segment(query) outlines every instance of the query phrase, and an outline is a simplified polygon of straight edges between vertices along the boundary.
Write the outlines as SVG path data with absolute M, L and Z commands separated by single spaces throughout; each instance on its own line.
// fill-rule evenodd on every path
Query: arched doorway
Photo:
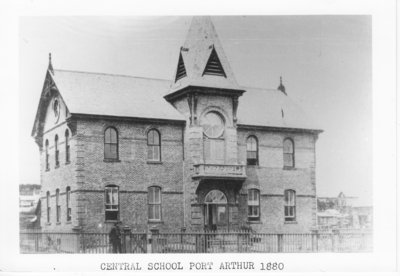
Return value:
M 216 230 L 219 228 L 224 228 L 228 226 L 228 203 L 227 198 L 225 194 L 219 190 L 214 189 L 210 191 L 205 197 L 204 202 L 204 214 L 205 222 L 204 222 L 206 230 Z

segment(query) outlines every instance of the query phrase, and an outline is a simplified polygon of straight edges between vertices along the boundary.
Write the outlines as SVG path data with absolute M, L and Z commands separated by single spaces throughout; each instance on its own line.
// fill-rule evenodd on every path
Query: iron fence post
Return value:
M 183 251 L 184 244 L 183 243 L 183 237 L 186 230 L 186 227 L 182 227 L 181 229 L 180 240 L 181 247 L 181 251 Z
M 283 252 L 283 234 L 277 234 L 278 251 L 279 252 Z
M 157 239 L 156 238 L 159 233 L 159 229 L 155 228 L 151 228 L 150 231 L 150 236 L 149 240 L 150 248 L 149 253 L 156 253 L 157 249 L 156 251 L 157 244 L 156 246 Z
M 72 228 L 73 232 L 75 233 L 76 241 L 76 253 L 81 253 L 80 251 L 82 239 L 81 234 L 82 231 L 83 233 L 83 230 L 81 226 L 76 226 Z
M 124 226 L 123 229 L 123 235 L 122 250 L 123 252 L 121 253 L 127 253 L 131 251 L 130 248 L 128 240 L 129 237 L 129 242 L 131 237 L 130 236 L 131 230 L 128 226 Z
M 314 252 L 318 252 L 318 231 L 316 230 L 312 230 L 311 236 L 312 246 L 312 251 Z
M 335 229 L 333 230 L 332 231 L 332 251 L 335 252 L 339 251 L 339 246 L 338 241 L 339 243 L 339 230 Z
M 40 233 L 35 233 L 35 252 L 37 252 L 38 254 L 39 250 L 39 237 Z

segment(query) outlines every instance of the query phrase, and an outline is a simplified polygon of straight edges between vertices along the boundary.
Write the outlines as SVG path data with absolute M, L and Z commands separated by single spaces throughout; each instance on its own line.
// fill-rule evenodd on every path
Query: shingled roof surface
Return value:
M 169 90 L 170 81 L 127 76 L 60 70 L 54 70 L 53 78 L 57 87 L 66 103 L 70 113 L 81 114 L 99 115 L 157 119 L 178 120 L 186 120 L 176 109 L 163 98 L 164 94 Z
M 316 130 L 320 129 L 316 123 L 288 96 L 279 90 L 277 89 L 249 88 L 244 86 L 245 93 L 239 98 L 238 115 L 238 124 L 257 126 L 264 126 L 290 128 L 311 129 Z
M 158 119 L 179 120 L 185 120 L 184 116 L 163 98 L 169 91 L 171 80 L 165 80 L 116 75 L 59 70 L 54 70 L 53 79 L 71 114 L 84 114 Z M 319 129 L 291 99 L 280 91 L 276 89 L 248 88 L 242 87 L 246 92 L 240 97 L 237 117 L 239 124 L 252 126 L 275 127 L 307 129 Z

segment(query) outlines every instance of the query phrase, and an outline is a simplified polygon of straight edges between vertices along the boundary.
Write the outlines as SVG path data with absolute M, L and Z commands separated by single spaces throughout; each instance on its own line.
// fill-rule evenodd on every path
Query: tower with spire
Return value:
M 189 218 L 188 225 L 202 225 L 204 218 L 194 217 L 190 214 L 212 212 L 216 210 L 202 210 L 199 204 L 205 200 L 201 197 L 211 186 L 233 196 L 239 191 L 246 177 L 243 166 L 238 162 L 237 119 L 237 113 L 239 102 L 239 98 L 246 91 L 238 85 L 211 18 L 207 16 L 193 17 L 184 43 L 180 49 L 178 60 L 169 91 L 165 99 L 175 106 L 180 113 L 186 116 L 187 122 L 185 133 L 187 148 L 185 152 L 188 171 L 187 172 L 188 177 L 187 182 L 192 184 L 185 186 L 185 194 L 191 196 L 184 199 Z M 225 169 L 238 168 L 238 174 L 221 176 L 219 172 L 206 172 L 207 168 L 211 168 L 212 164 L 219 164 L 219 168 Z M 223 186 L 225 181 L 230 181 L 229 189 Z M 231 212 L 237 212 L 237 207 L 233 206 Z M 220 181 L 216 182 L 217 177 Z

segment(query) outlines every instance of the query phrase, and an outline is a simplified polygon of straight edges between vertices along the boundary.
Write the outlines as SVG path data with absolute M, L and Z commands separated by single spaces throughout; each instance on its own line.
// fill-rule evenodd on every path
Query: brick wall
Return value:
M 260 222 L 250 223 L 252 228 L 259 231 L 288 232 L 300 232 L 309 231 L 316 226 L 316 194 L 315 171 L 315 145 L 316 137 L 312 134 L 293 132 L 239 129 L 238 133 L 239 161 L 245 163 L 246 161 L 246 140 L 248 136 L 253 135 L 257 137 L 259 145 L 259 166 L 248 166 L 246 170 L 247 178 L 240 192 L 241 196 L 241 200 L 239 216 L 242 221 L 247 220 L 247 190 L 252 188 L 259 189 L 261 197 L 260 202 Z M 284 222 L 284 190 L 291 189 L 296 191 L 296 222 Z M 283 169 L 283 139 L 290 138 L 294 141 L 295 149 L 295 168 L 291 169 Z
M 55 128 L 50 130 L 43 135 L 44 145 L 46 140 L 50 141 L 48 150 L 49 154 L 49 170 L 46 170 L 46 156 L 45 145 L 40 152 L 41 166 L 41 182 L 42 186 L 41 195 L 41 226 L 47 230 L 71 230 L 73 226 L 78 223 L 75 202 L 76 194 L 72 193 L 71 196 L 72 220 L 67 222 L 66 197 L 66 188 L 69 186 L 72 192 L 78 188 L 76 178 L 76 163 L 77 161 L 75 148 L 77 143 L 76 137 L 73 136 L 65 123 L 61 123 Z M 61 210 L 60 223 L 56 223 L 56 189 L 60 189 L 60 202 Z M 66 164 L 65 131 L 69 130 L 70 162 Z M 48 190 L 50 193 L 50 204 L 51 210 L 50 223 L 47 223 L 47 205 L 46 194 Z M 55 164 L 55 135 L 58 135 L 59 165 L 57 168 Z
M 77 139 L 80 146 L 78 154 L 80 175 L 79 180 L 79 204 L 78 209 L 81 219 L 81 225 L 86 229 L 108 229 L 110 223 L 105 221 L 105 212 L 104 189 L 106 185 L 117 185 L 119 189 L 119 198 L 120 212 L 119 217 L 123 225 L 139 231 L 146 230 L 150 227 L 156 227 L 160 229 L 180 229 L 183 223 L 183 217 L 181 213 L 183 202 L 183 159 L 182 126 L 174 124 L 133 122 L 117 120 L 116 121 L 87 119 L 79 121 L 77 129 Z M 161 188 L 162 194 L 162 219 L 161 223 L 148 222 L 147 189 L 152 186 L 157 186 Z M 116 128 L 119 136 L 119 160 L 115 162 L 104 162 L 104 130 L 110 126 Z M 157 129 L 161 135 L 161 163 L 147 162 L 147 131 L 153 128 Z

